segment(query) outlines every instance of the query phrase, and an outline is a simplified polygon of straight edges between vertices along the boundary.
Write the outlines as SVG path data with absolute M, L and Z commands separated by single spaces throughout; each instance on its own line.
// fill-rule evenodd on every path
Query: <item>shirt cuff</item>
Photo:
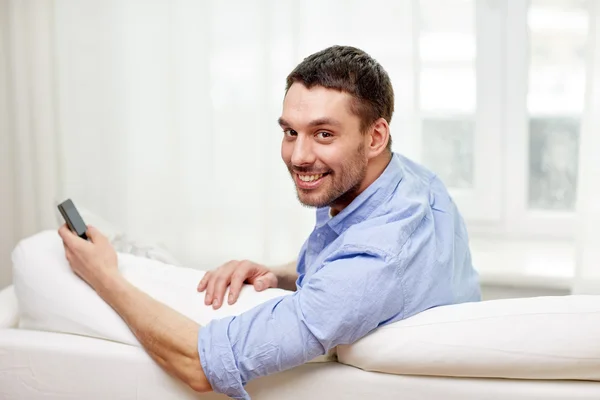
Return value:
M 200 329 L 198 336 L 198 350 L 201 364 L 204 372 L 208 380 L 212 387 L 213 391 L 224 394 L 234 399 L 245 400 L 251 400 L 249 394 L 245 391 L 240 372 L 236 365 L 236 361 L 228 335 L 229 325 L 236 317 L 228 317 L 221 319 L 211 321 L 207 326 Z

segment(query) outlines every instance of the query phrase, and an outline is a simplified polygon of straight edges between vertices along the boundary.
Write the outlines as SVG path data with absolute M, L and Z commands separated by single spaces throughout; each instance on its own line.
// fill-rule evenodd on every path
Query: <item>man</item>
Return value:
M 294 293 L 265 303 L 238 316 L 213 321 L 202 329 L 194 322 L 150 298 L 125 281 L 118 272 L 116 254 L 106 239 L 93 227 L 88 228 L 92 243 L 81 240 L 63 226 L 60 230 L 68 259 L 74 271 L 92 286 L 121 316 L 151 356 L 164 368 L 200 392 L 214 390 L 239 399 L 249 398 L 243 386 L 252 379 L 294 367 L 326 353 L 339 344 L 352 343 L 380 326 L 409 317 L 430 308 L 442 305 L 479 300 L 480 296 L 476 273 L 472 267 L 466 229 L 459 213 L 441 181 L 426 169 L 391 151 L 390 124 L 393 112 L 394 96 L 388 75 L 380 65 L 363 51 L 350 47 L 335 46 L 307 57 L 288 77 L 282 117 L 278 120 L 283 132 L 281 155 L 296 185 L 298 198 L 303 204 L 318 208 L 315 228 L 305 243 L 293 268 L 273 271 L 251 262 L 231 262 L 206 275 L 199 285 L 199 291 L 205 291 L 205 303 L 219 308 L 229 286 L 228 302 L 235 303 L 243 282 L 252 283 L 258 291 L 268 287 L 293 287 Z

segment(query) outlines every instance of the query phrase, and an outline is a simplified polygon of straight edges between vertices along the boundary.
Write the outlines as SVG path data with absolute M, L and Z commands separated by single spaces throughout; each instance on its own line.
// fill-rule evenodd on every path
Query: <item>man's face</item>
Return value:
M 282 158 L 286 164 L 295 183 L 299 201 L 307 206 L 318 207 L 341 205 L 345 206 L 353 200 L 366 173 L 368 160 L 365 151 L 365 136 L 360 131 L 360 118 L 350 111 L 351 96 L 347 93 L 318 86 L 308 89 L 302 83 L 294 83 L 288 91 L 284 100 L 282 116 L 279 121 L 284 133 L 281 150 Z

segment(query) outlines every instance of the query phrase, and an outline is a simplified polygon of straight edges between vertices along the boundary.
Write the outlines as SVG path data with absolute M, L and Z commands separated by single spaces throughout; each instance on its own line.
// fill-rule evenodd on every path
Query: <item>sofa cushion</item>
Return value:
M 527 379 L 549 379 L 600 380 L 600 296 L 579 296 L 542 297 L 495 300 L 438 307 L 421 313 L 408 319 L 382 327 L 349 346 L 338 346 L 338 361 L 366 370 L 407 375 L 428 375 L 462 377 L 485 377 Z

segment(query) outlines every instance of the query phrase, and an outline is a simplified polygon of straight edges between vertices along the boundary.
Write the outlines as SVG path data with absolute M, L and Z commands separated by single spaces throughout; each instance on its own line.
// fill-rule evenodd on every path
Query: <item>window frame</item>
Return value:
M 506 151 L 505 155 L 506 175 L 505 202 L 507 206 L 506 219 L 506 227 L 508 235 L 515 236 L 541 237 L 556 239 L 573 239 L 575 232 L 575 211 L 536 210 L 528 208 L 529 168 L 529 143 L 530 135 L 529 126 L 530 116 L 528 112 L 527 99 L 529 84 L 530 40 L 528 22 L 528 16 L 530 1 L 526 0 L 506 2 L 507 10 L 506 26 L 512 29 L 507 29 L 506 56 L 506 69 L 507 73 L 506 92 Z M 509 158 L 514 154 L 521 161 L 517 163 L 511 163 Z

